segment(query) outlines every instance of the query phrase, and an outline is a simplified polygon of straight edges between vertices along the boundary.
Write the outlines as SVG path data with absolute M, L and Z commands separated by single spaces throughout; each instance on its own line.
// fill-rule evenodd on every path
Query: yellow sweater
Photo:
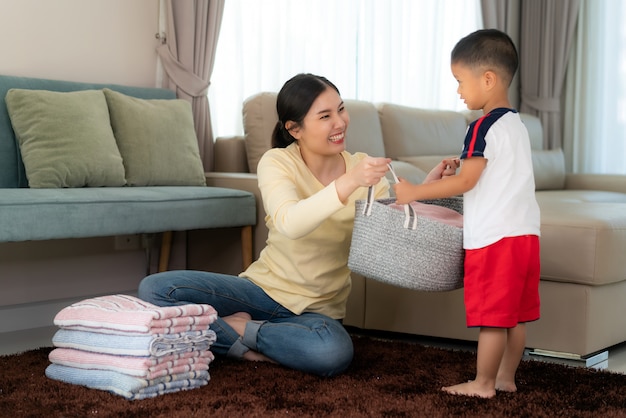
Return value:
M 354 220 L 355 200 L 367 198 L 367 187 L 360 188 L 352 194 L 345 206 L 338 198 L 334 182 L 324 187 L 310 171 L 302 159 L 298 145 L 294 143 L 286 148 L 271 149 L 262 156 L 257 168 L 258 180 L 266 215 L 265 220 L 269 233 L 266 247 L 262 250 L 259 259 L 239 276 L 248 278 L 265 290 L 268 295 L 288 309 L 297 314 L 307 311 L 321 313 L 336 319 L 344 318 L 346 302 L 351 288 L 350 273 L 347 264 Z M 348 171 L 367 156 L 363 153 L 351 154 L 345 150 L 342 154 Z M 389 183 L 385 178 L 376 187 L 376 198 L 387 197 L 389 193 Z

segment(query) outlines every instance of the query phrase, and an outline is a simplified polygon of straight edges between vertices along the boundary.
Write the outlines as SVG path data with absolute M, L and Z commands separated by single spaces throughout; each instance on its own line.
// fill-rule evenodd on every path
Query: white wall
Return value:
M 158 31 L 159 0 L 0 0 L 0 74 L 88 82 L 154 87 L 156 80 L 157 57 L 155 48 L 159 45 L 155 35 Z M 21 350 L 43 345 L 50 345 L 49 331 L 40 338 L 39 330 L 51 327 L 54 315 L 64 306 L 81 299 L 102 294 L 134 292 L 147 271 L 148 261 L 143 249 L 123 250 L 117 248 L 113 237 L 17 243 L 0 243 L 0 279 L 4 288 L 0 298 L 0 352 L 7 353 L 14 349 L 10 345 L 21 332 L 34 330 L 36 345 L 17 345 Z
M 154 36 L 158 31 L 159 0 L 0 0 L 0 74 L 77 81 L 111 83 L 150 87 L 155 87 L 157 57 L 155 51 L 158 41 Z

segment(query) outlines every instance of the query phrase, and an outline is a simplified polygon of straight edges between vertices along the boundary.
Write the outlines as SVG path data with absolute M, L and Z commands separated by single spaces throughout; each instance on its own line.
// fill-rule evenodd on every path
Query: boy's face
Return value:
M 482 110 L 487 100 L 485 93 L 483 72 L 479 69 L 475 69 L 465 65 L 462 63 L 453 63 L 451 66 L 452 73 L 458 83 L 457 92 L 465 103 L 469 110 Z

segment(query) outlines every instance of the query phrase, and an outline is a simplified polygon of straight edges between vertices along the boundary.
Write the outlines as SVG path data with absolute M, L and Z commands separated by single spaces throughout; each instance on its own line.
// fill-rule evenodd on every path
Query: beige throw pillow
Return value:
M 206 182 L 194 127 L 191 104 L 182 99 L 139 99 L 105 88 L 104 93 L 108 105 L 112 127 L 124 164 L 127 184 L 133 186 L 205 186 Z
M 7 92 L 5 100 L 15 135 L 17 139 L 30 188 L 52 188 L 97 186 L 121 186 L 125 184 L 124 169 L 110 124 L 106 100 L 101 90 L 87 90 L 72 92 L 58 92 L 42 90 L 12 89 Z

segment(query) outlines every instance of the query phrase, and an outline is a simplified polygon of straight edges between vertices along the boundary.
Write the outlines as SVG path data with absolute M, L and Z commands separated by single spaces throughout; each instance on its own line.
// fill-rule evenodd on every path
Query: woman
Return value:
M 349 117 L 337 88 L 326 78 L 309 74 L 299 74 L 285 83 L 277 97 L 278 122 L 273 133 L 273 148 L 264 154 L 258 165 L 257 172 L 269 232 L 267 243 L 258 260 L 238 276 L 196 271 L 171 271 L 148 276 L 140 284 L 139 297 L 158 306 L 194 303 L 208 303 L 216 309 L 220 317 L 212 326 L 218 337 L 212 348 L 213 353 L 250 360 L 271 361 L 295 369 L 323 376 L 334 376 L 344 371 L 350 365 L 353 355 L 352 341 L 342 324 L 351 284 L 347 262 L 354 218 L 355 199 L 365 199 L 368 186 L 375 186 L 376 198 L 389 196 L 389 183 L 384 177 L 391 159 L 370 157 L 362 153 L 350 154 L 344 149 Z

